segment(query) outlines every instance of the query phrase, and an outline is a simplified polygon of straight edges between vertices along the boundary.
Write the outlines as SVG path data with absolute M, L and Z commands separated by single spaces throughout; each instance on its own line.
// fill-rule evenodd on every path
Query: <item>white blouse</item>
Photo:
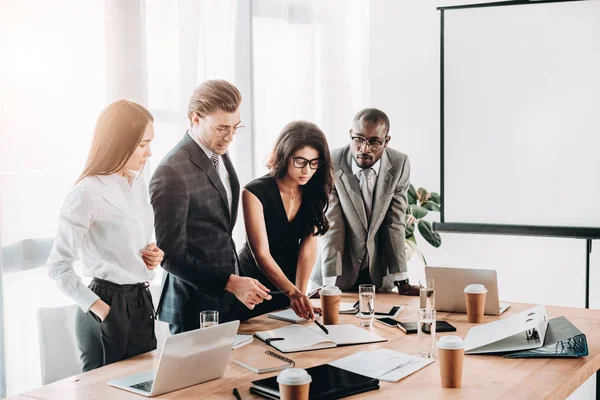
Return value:
M 124 176 L 114 175 L 86 177 L 76 185 L 67 196 L 60 214 L 58 230 L 48 262 L 49 274 L 63 292 L 72 298 L 79 307 L 86 312 L 98 298 L 82 281 L 74 270 L 73 265 L 76 260 L 81 258 L 83 265 L 82 271 L 85 276 L 100 278 L 117 284 L 133 284 L 153 280 L 155 273 L 147 268 L 141 256 L 141 252 L 153 239 L 153 211 L 148 199 L 146 186 L 141 178 L 134 180 L 131 185 Z

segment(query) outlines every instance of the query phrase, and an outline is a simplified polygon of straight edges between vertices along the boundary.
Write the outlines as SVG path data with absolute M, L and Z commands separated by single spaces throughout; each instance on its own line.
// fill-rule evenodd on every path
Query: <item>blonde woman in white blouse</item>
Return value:
M 151 242 L 153 235 L 153 214 L 144 182 L 133 175 L 144 167 L 147 158 L 151 156 L 150 143 L 154 137 L 153 117 L 144 107 L 131 101 L 119 100 L 104 108 L 97 122 L 89 155 L 83 172 L 66 199 L 60 214 L 58 230 L 48 262 L 49 274 L 63 292 L 72 298 L 79 307 L 76 319 L 76 334 L 83 364 L 83 371 L 87 371 L 155 349 L 154 314 L 148 281 L 154 278 L 154 269 L 162 262 L 163 252 Z M 73 263 L 79 259 L 83 260 L 82 274 L 94 278 L 87 287 L 73 269 Z

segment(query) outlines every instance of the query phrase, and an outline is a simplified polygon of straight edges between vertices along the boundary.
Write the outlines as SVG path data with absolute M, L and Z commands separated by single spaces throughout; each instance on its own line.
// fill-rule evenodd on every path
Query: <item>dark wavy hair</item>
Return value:
M 325 234 L 329 228 L 329 223 L 325 215 L 329 204 L 328 200 L 333 186 L 332 165 L 328 144 L 325 136 L 316 124 L 305 121 L 294 121 L 284 127 L 276 141 L 272 152 L 267 163 L 271 176 L 277 179 L 281 179 L 287 174 L 288 162 L 294 152 L 304 147 L 314 148 L 319 154 L 321 165 L 308 182 L 301 188 L 303 195 L 302 204 L 299 211 L 302 221 L 306 221 L 306 225 L 303 229 L 303 234 L 307 235 L 312 233 L 316 236 Z

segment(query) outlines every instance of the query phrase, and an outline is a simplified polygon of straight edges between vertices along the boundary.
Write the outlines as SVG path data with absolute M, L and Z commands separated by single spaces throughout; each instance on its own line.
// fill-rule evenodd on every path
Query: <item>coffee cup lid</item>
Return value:
M 320 295 L 326 295 L 324 296 L 331 295 L 336 295 L 341 294 L 341 290 L 336 286 L 326 286 L 320 289 Z
M 277 382 L 282 384 L 289 385 L 301 385 L 312 382 L 312 379 L 305 369 L 295 368 L 290 369 L 285 369 L 279 374 L 277 378 Z
M 467 286 L 466 286 L 464 290 L 465 293 L 487 293 L 487 291 L 486 287 L 482 284 L 471 284 Z
M 460 349 L 464 348 L 464 340 L 461 338 L 457 336 L 450 335 L 448 336 L 444 336 L 439 339 L 437 343 L 437 347 L 443 349 Z

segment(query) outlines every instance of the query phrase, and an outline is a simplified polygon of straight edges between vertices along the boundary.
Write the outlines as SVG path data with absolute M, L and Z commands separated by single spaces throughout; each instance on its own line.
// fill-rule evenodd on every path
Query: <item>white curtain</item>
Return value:
M 63 201 L 84 166 L 97 116 L 108 103 L 120 98 L 128 98 L 146 105 L 154 115 L 156 135 L 150 166 L 143 177 L 148 178 L 163 156 L 180 140 L 188 126 L 187 104 L 193 89 L 206 79 L 221 78 L 236 83 L 236 60 L 234 43 L 238 1 L 185 0 L 170 2 L 155 0 L 62 0 L 54 3 L 41 0 L 23 0 L 0 3 L 0 154 L 0 252 L 2 256 L 0 289 L 4 310 L 0 315 L 0 341 L 4 337 L 5 359 L 0 361 L 6 372 L 6 391 L 9 396 L 41 385 L 37 321 L 36 312 L 39 307 L 59 306 L 71 303 L 48 277 L 44 263 L 57 223 L 58 214 Z M 161 284 L 159 275 L 152 284 Z
M 369 105 L 369 64 L 378 60 L 371 59 L 369 53 L 369 0 L 253 0 L 253 57 L 254 113 L 256 137 L 255 144 L 255 170 L 265 173 L 264 163 L 277 136 L 286 123 L 300 119 L 312 121 L 318 124 L 327 136 L 331 149 L 348 144 L 348 132 L 352 118 L 358 110 Z

